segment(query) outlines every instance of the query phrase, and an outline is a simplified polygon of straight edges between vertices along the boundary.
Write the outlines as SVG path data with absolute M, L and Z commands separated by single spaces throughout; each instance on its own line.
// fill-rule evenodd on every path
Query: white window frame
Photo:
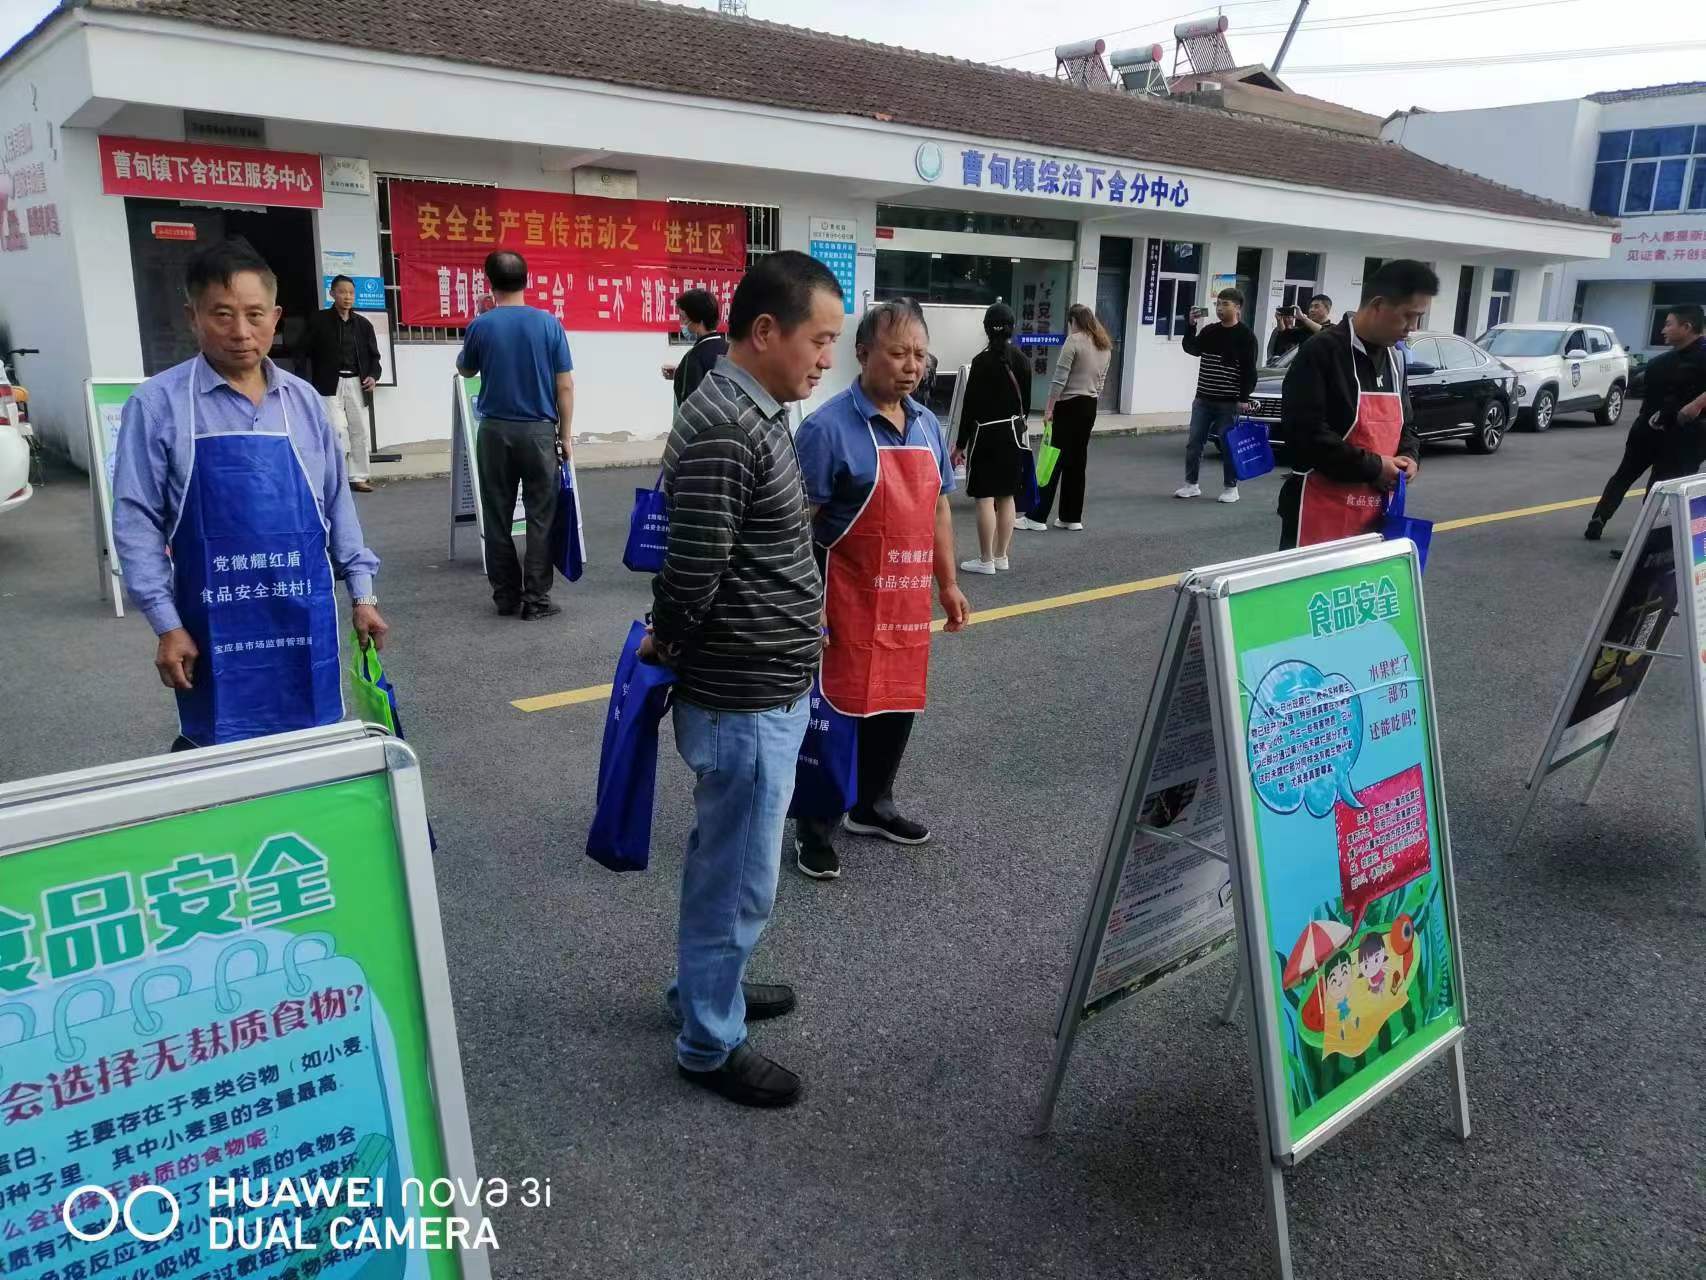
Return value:
M 1634 157 L 1630 155 L 1619 161 L 1596 162 L 1596 166 L 1606 163 L 1621 163 L 1624 169 L 1623 182 L 1619 185 L 1616 217 L 1640 217 L 1706 213 L 1706 208 L 1690 210 L 1688 201 L 1696 176 L 1706 168 L 1706 150 L 1696 150 L 1688 154 L 1678 155 Z M 1634 166 L 1640 164 L 1651 164 L 1655 166 L 1653 190 L 1656 198 L 1658 166 L 1668 161 L 1684 161 L 1685 165 L 1678 206 L 1674 209 L 1656 209 L 1632 210 L 1627 207 Z M 1659 125 L 1627 130 L 1631 135 L 1631 152 L 1633 148 L 1633 133 L 1659 131 L 1668 127 L 1683 127 Z M 1615 129 L 1601 132 L 1623 132 Z
M 1518 270 L 1513 268 L 1497 268 L 1489 267 L 1488 288 L 1488 320 L 1482 331 L 1489 330 L 1498 324 L 1511 322 L 1515 295 L 1518 287 Z M 1497 273 L 1502 270 L 1509 270 L 1511 274 L 1510 288 L 1506 291 L 1496 290 Z
M 1317 277 L 1309 280 L 1287 276 L 1282 282 L 1281 306 L 1295 306 L 1306 312 L 1310 298 L 1321 291 L 1320 275 L 1324 272 L 1326 254 L 1317 251 L 1301 250 L 1283 250 L 1285 257 L 1284 266 L 1289 267 L 1289 257 L 1292 252 L 1312 254 L 1317 261 Z
M 1194 272 L 1169 271 L 1158 267 L 1154 332 L 1157 338 L 1168 343 L 1185 335 L 1171 332 L 1178 284 L 1187 280 L 1193 287 L 1193 300 L 1189 306 L 1205 306 L 1202 294 L 1204 274 L 1202 269 L 1207 257 L 1208 246 L 1206 242 L 1162 239 L 1160 262 L 1165 264 L 1168 244 L 1193 244 L 1198 269 Z M 1166 305 L 1162 305 L 1164 292 L 1167 299 Z

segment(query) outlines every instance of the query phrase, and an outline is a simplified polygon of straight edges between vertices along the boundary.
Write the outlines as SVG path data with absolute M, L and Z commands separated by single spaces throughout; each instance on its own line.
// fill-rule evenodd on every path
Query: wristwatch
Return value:
M 353 602 L 354 606 L 364 606 L 377 607 L 378 599 L 376 595 L 370 594 L 354 597 Z

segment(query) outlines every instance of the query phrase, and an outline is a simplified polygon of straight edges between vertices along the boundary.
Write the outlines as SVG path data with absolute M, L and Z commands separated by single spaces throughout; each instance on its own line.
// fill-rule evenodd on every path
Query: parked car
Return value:
M 1535 431 L 1548 431 L 1559 412 L 1591 411 L 1599 425 L 1612 425 L 1620 418 L 1630 379 L 1630 359 L 1613 331 L 1602 326 L 1562 323 L 1496 325 L 1477 340 L 1482 347 L 1518 372 L 1526 391 L 1519 407 L 1519 421 Z
M 1462 439 L 1472 452 L 1490 454 L 1499 449 L 1521 392 L 1517 374 L 1474 344 L 1454 335 L 1417 332 L 1406 343 L 1408 387 L 1420 437 L 1427 443 Z M 1267 423 L 1276 449 L 1285 443 L 1279 421 L 1284 373 L 1300 346 L 1282 356 L 1271 369 L 1263 370 L 1252 396 L 1257 407 L 1255 417 Z
M 21 406 L 21 398 L 14 395 L 14 388 L 5 373 L 4 364 L 0 364 L 0 514 L 19 507 L 31 497 L 33 492 L 30 482 L 31 452 L 26 434 L 28 430 Z

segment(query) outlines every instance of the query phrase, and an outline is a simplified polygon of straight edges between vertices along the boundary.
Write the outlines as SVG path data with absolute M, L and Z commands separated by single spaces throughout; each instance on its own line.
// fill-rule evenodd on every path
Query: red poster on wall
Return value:
M 499 247 L 521 252 L 529 266 L 528 301 L 555 314 L 569 330 L 666 330 L 675 327 L 674 298 L 689 288 L 706 288 L 717 294 L 725 313 L 745 263 L 746 237 L 745 212 L 737 207 L 677 205 L 659 201 L 626 201 L 559 193 L 393 181 L 390 188 L 391 243 L 399 261 L 399 321 L 404 324 L 461 327 L 478 314 L 486 287 L 481 267 L 486 254 Z
M 555 315 L 569 331 L 667 331 L 676 328 L 675 298 L 693 288 L 710 290 L 726 316 L 740 272 L 721 269 L 677 271 L 667 266 L 614 266 L 564 261 L 552 255 L 523 252 L 529 264 L 528 302 Z M 438 327 L 464 327 L 483 310 L 488 290 L 480 259 L 452 260 L 415 257 L 399 259 L 399 323 Z
M 321 161 L 317 154 L 283 152 L 203 143 L 102 136 L 98 138 L 103 190 L 106 194 L 309 208 L 322 208 Z

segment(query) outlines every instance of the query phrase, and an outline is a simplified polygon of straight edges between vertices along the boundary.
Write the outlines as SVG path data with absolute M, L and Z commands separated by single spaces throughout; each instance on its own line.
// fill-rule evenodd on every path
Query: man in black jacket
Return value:
M 706 289 L 689 289 L 675 300 L 681 335 L 692 340 L 694 344 L 675 365 L 663 365 L 663 376 L 673 382 L 674 403 L 679 407 L 694 391 L 705 376 L 728 350 L 728 340 L 719 330 L 720 309 L 716 296 Z
M 1419 323 L 1439 289 L 1438 276 L 1422 262 L 1398 259 L 1382 266 L 1368 282 L 1368 298 L 1360 308 L 1304 345 L 1290 364 L 1282 390 L 1281 433 L 1293 459 L 1293 470 L 1280 491 L 1279 512 L 1282 522 L 1281 550 L 1373 532 L 1380 522 L 1384 495 L 1396 486 L 1400 474 L 1413 478 L 1418 472 L 1419 439 L 1405 381 L 1403 355 L 1395 348 Z
M 1182 344 L 1185 354 L 1200 358 L 1197 391 L 1193 401 L 1186 457 L 1186 483 L 1173 496 L 1184 499 L 1200 496 L 1198 477 L 1203 449 L 1212 434 L 1221 449 L 1224 487 L 1218 501 L 1229 504 L 1239 500 L 1237 478 L 1223 434 L 1234 422 L 1241 406 L 1246 408 L 1257 379 L 1258 349 L 1253 331 L 1241 321 L 1244 296 L 1236 288 L 1226 288 L 1217 295 L 1215 309 L 1218 323 L 1198 328 L 1206 314 L 1194 308 Z
M 1706 396 L 1706 314 L 1701 306 L 1689 304 L 1670 308 L 1661 335 L 1670 349 L 1648 365 L 1641 411 L 1628 434 L 1624 455 L 1597 504 L 1584 535 L 1589 540 L 1598 540 L 1630 487 L 1642 473 L 1651 467 L 1650 483 L 1692 474 L 1699 469 L 1706 440 L 1702 440 L 1701 402 Z
M 382 369 L 376 334 L 370 321 L 354 312 L 355 286 L 350 277 L 338 275 L 331 284 L 332 306 L 310 316 L 295 354 L 299 368 L 321 397 L 346 457 L 350 488 L 358 492 L 371 492 L 367 415 L 364 395 L 374 387 Z

